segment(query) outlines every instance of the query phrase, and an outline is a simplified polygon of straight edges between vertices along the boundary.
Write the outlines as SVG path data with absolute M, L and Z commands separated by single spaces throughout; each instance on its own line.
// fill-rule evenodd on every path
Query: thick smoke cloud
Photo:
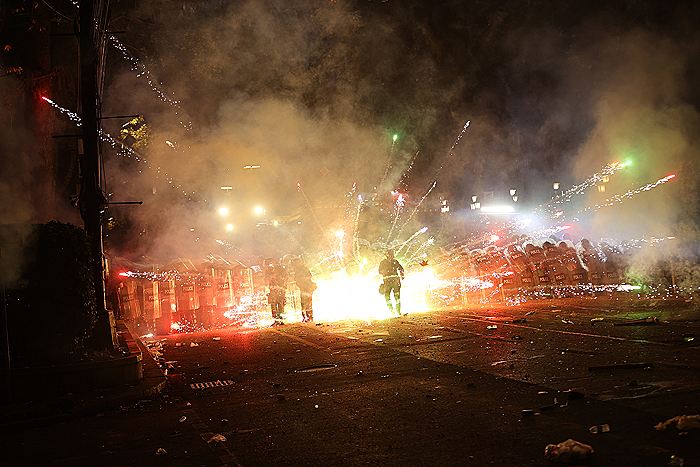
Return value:
M 199 3 L 146 2 L 112 25 L 130 30 L 124 38 L 184 104 L 176 116 L 173 107 L 154 105 L 154 95 L 128 71 L 112 75 L 105 103 L 109 113 L 144 113 L 153 133 L 145 156 L 206 204 L 192 204 L 144 167 L 141 174 L 130 161 L 111 160 L 108 169 L 116 196 L 144 199 L 145 205 L 118 214 L 155 232 L 141 247 L 152 255 L 188 255 L 193 241 L 188 227 L 197 225 L 215 237 L 222 224 L 212 214 L 220 202 L 231 203 L 244 219 L 253 203 L 264 204 L 271 213 L 289 216 L 304 211 L 316 235 L 341 221 L 342 209 L 321 208 L 341 204 L 354 181 L 361 192 L 369 192 L 380 180 L 389 155 L 394 164 L 384 188 L 393 188 L 415 151 L 421 150 L 408 179 L 409 196 L 420 199 L 437 175 L 440 193 L 459 203 L 482 191 L 501 193 L 517 187 L 525 203 L 535 204 L 550 194 L 552 180 L 573 184 L 612 161 L 628 157 L 635 161 L 631 169 L 612 178 L 605 194 L 593 193 L 582 205 L 655 180 L 675 171 L 680 179 L 625 203 L 625 209 L 606 208 L 583 220 L 580 235 L 631 237 L 672 234 L 697 220 L 697 206 L 691 205 L 697 188 L 691 165 L 697 158 L 697 95 L 692 95 L 693 59 L 698 47 L 690 19 L 696 14 L 692 7 L 668 8 L 666 16 L 658 16 L 652 2 L 603 7 L 554 7 L 545 15 L 514 1 L 495 9 L 491 2 L 426 7 L 423 3 L 305 2 L 244 1 Z M 473 124 L 451 157 L 447 151 L 466 119 Z M 296 184 L 300 181 L 317 215 L 314 221 Z M 259 172 L 242 171 L 245 164 L 261 164 Z M 180 120 L 194 122 L 191 132 L 179 125 Z M 389 139 L 394 131 L 402 136 L 394 147 Z M 233 193 L 223 194 L 219 186 L 234 185 Z

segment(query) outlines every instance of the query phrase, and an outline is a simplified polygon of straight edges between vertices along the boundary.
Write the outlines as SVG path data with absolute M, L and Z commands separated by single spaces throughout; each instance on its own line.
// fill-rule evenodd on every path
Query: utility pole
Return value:
M 93 276 L 98 315 L 94 336 L 97 345 L 106 349 L 114 345 L 111 321 L 106 307 L 105 292 L 105 269 L 102 234 L 102 214 L 106 206 L 106 201 L 101 189 L 99 132 L 100 106 L 98 78 L 103 64 L 100 53 L 103 36 L 102 28 L 106 23 L 107 9 L 104 1 L 81 1 L 79 12 L 80 101 L 82 125 L 81 155 L 82 169 L 82 179 L 80 195 L 80 210 L 90 245 L 93 262 Z

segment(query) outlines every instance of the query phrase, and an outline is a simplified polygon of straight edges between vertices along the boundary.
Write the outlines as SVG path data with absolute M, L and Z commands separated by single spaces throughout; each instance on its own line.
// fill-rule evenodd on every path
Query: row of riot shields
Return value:
M 120 318 L 133 321 L 158 334 L 167 334 L 173 329 L 193 329 L 224 324 L 226 320 L 225 313 L 235 310 L 238 305 L 254 292 L 252 273 L 250 269 L 241 267 L 231 268 L 199 267 L 169 278 L 156 274 L 126 278 L 118 283 L 117 296 Z
M 529 242 L 523 245 L 514 244 L 501 248 L 493 246 L 484 249 L 461 252 L 461 269 L 466 273 L 480 278 L 503 294 L 514 291 L 533 289 L 546 290 L 556 295 L 561 291 L 571 290 L 578 286 L 619 284 L 624 276 L 624 264 L 607 251 L 605 256 L 599 247 L 595 247 L 586 240 L 577 248 L 566 242 L 556 244 L 552 242 L 544 242 L 541 247 Z M 482 299 L 485 294 L 481 292 Z

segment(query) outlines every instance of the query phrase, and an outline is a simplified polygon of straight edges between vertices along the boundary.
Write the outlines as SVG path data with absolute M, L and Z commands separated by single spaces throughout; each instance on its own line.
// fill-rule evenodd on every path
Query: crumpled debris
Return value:
M 681 415 L 669 419 L 663 422 L 658 423 L 655 427 L 656 430 L 664 430 L 667 428 L 675 426 L 678 431 L 687 431 L 693 429 L 700 429 L 700 415 Z
M 564 324 L 574 324 L 574 322 L 570 320 L 566 319 L 562 319 L 561 322 Z
M 488 330 L 493 330 L 497 329 L 497 325 L 489 325 L 485 328 Z
M 219 433 L 218 433 L 211 436 L 207 443 L 222 443 L 227 441 L 226 437 L 223 435 Z
M 605 319 L 602 317 L 595 317 L 597 318 L 593 318 L 590 320 L 591 324 L 595 324 L 594 323 L 603 321 Z
M 220 341 L 221 339 L 221 337 L 213 337 L 213 339 L 211 340 L 216 341 Z
M 187 417 L 183 415 L 179 418 L 179 422 L 182 423 L 186 421 L 187 419 Z
M 199 346 L 199 344 L 195 342 L 191 342 L 190 345 L 190 347 L 195 347 Z
M 594 452 L 593 448 L 589 445 L 570 439 L 565 441 L 558 444 L 550 444 L 545 447 L 545 456 L 548 460 L 560 463 L 570 463 L 582 461 L 588 459 Z
M 160 456 L 165 455 L 167 455 L 167 451 L 164 448 L 160 447 L 156 450 L 156 455 Z
M 629 326 L 642 325 L 659 324 L 659 318 L 650 316 L 646 318 L 634 320 L 627 321 L 619 323 L 614 323 L 614 326 Z

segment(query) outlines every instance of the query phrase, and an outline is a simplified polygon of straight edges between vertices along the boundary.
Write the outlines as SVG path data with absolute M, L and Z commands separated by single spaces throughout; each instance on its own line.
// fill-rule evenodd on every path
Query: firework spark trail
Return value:
M 392 192 L 392 195 L 398 196 L 397 197 L 394 208 L 394 218 L 388 234 L 386 238 L 386 243 L 389 244 L 398 220 L 406 202 L 405 198 L 403 194 L 397 191 L 398 192 Z
M 156 96 L 163 102 L 175 108 L 175 114 L 180 117 L 179 113 L 182 109 L 180 101 L 169 97 L 166 94 L 159 86 L 163 86 L 162 81 L 157 84 L 150 71 L 140 60 L 132 55 L 124 44 L 114 35 L 112 33 L 108 36 L 110 44 L 121 53 L 123 59 L 130 63 L 132 71 L 136 71 L 136 77 L 140 78 L 144 77 L 149 87 Z M 193 126 L 191 121 L 185 122 L 181 120 L 178 122 L 187 130 L 192 130 Z M 79 1 L 75 0 L 70 1 L 78 10 L 80 6 Z
M 434 237 L 431 236 L 429 239 L 422 244 L 420 246 L 414 253 L 407 261 L 409 264 L 428 247 L 434 244 Z
M 352 246 L 353 255 L 356 259 L 360 257 L 359 238 L 359 222 L 363 201 L 362 196 L 358 194 L 357 199 L 357 208 L 353 225 Z
M 403 188 L 405 191 L 406 187 L 406 179 L 410 173 L 417 158 L 420 152 L 420 150 L 418 150 L 410 161 L 408 166 L 407 168 L 403 173 L 400 179 L 398 184 L 399 188 Z
M 416 239 L 419 235 L 424 233 L 427 232 L 428 228 L 427 227 L 423 227 L 410 236 L 409 238 L 399 245 L 397 250 L 396 253 L 397 255 L 401 253 L 404 247 L 407 247 L 406 254 L 410 249 L 410 243 Z
M 433 181 L 432 185 L 417 204 L 412 211 L 410 215 L 407 219 L 398 230 L 397 236 L 401 234 L 404 229 L 412 219 L 422 204 L 429 195 L 437 185 L 437 181 Z
M 572 187 L 566 191 L 549 201 L 538 206 L 534 211 L 537 212 L 545 211 L 551 214 L 556 210 L 556 206 L 568 202 L 574 196 L 584 194 L 586 190 L 595 185 L 629 165 L 629 163 L 616 161 L 603 167 L 600 171 L 595 173 L 581 183 Z
M 309 199 L 306 194 L 302 187 L 301 182 L 297 182 L 297 188 L 298 190 L 302 195 L 311 213 L 316 225 L 321 233 L 325 232 L 324 231 L 316 215 L 315 211 L 312 206 Z
M 99 128 L 99 136 L 102 141 L 108 143 L 112 148 L 116 150 L 119 156 L 131 158 L 146 165 L 149 169 L 154 171 L 165 180 L 174 188 L 180 190 L 191 201 L 191 194 L 184 190 L 181 184 L 175 183 L 174 179 L 166 172 L 159 167 L 155 167 L 136 151 L 120 142 L 110 134 Z M 82 125 L 82 120 L 78 114 L 70 110 L 59 105 L 49 98 L 43 96 L 40 98 L 46 102 L 61 113 L 68 116 L 69 119 L 79 127 Z
M 449 158 L 454 157 L 454 150 L 461 140 L 463 136 L 466 132 L 470 125 L 470 121 L 466 121 L 461 131 L 458 135 L 450 149 L 448 153 L 448 157 L 443 160 L 443 161 L 435 173 L 435 178 L 444 167 L 445 163 Z
M 623 203 L 625 199 L 631 198 L 643 192 L 649 191 L 674 179 L 677 175 L 671 174 L 652 183 L 649 183 L 640 187 L 622 194 L 612 196 L 601 203 L 589 206 L 577 212 L 576 214 L 582 214 L 591 211 L 596 211 L 604 207 L 607 207 Z

